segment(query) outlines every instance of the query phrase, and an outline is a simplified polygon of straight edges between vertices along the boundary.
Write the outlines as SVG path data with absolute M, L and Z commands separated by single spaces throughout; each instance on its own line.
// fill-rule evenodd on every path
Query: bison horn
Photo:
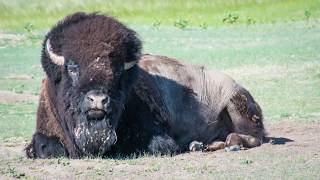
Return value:
M 128 70 L 138 63 L 138 60 L 133 61 L 124 63 L 124 70 Z
M 53 63 L 57 64 L 58 65 L 63 65 L 65 61 L 65 58 L 62 56 L 60 56 L 56 54 L 52 51 L 52 48 L 50 43 L 50 39 L 47 39 L 46 44 L 46 50 L 49 56 Z

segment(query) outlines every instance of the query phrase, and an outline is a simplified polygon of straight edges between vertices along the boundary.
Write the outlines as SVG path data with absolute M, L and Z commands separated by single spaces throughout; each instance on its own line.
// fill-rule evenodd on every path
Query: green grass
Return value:
M 163 54 L 185 60 L 190 63 L 204 65 L 208 68 L 212 68 L 225 71 L 232 76 L 252 92 L 255 98 L 262 106 L 267 121 L 278 121 L 282 119 L 302 119 L 305 121 L 312 118 L 314 114 L 319 113 L 320 101 L 320 80 L 319 76 L 320 70 L 320 39 L 319 26 L 315 27 L 311 27 L 307 24 L 303 22 L 297 23 L 290 23 L 278 25 L 260 25 L 248 27 L 224 28 L 220 28 L 205 30 L 196 30 L 182 31 L 177 29 L 169 28 L 164 31 L 152 31 L 150 36 L 150 31 L 139 31 L 146 44 L 145 51 L 155 54 Z
M 61 19 L 66 15 L 76 11 L 82 11 L 89 12 L 98 11 L 109 14 L 118 18 L 127 24 L 163 26 L 173 26 L 175 23 L 178 28 L 186 28 L 192 26 L 206 28 L 207 26 L 212 27 L 230 24 L 241 24 L 270 23 L 290 21 L 297 21 L 309 19 L 318 19 L 320 16 L 320 0 L 314 0 L 244 0 L 240 1 L 232 0 L 214 0 L 216 1 L 205 0 L 201 1 L 197 0 L 164 0 L 160 1 L 154 0 L 123 0 L 125 1 L 111 0 L 108 1 L 100 0 L 87 1 L 83 0 L 58 0 L 50 2 L 38 0 L 27 0 L 23 1 L 19 0 L 0 0 L 0 29 L 7 30 L 15 30 L 19 31 L 23 30 L 25 26 L 32 24 L 37 29 L 50 28 L 57 20 Z
M 10 47 L 0 48 L 0 84 L 1 90 L 7 90 L 19 93 L 25 93 L 38 94 L 41 83 L 42 76 L 43 74 L 40 63 L 40 44 L 30 45 L 24 44 L 13 47 L 11 45 Z M 26 76 L 26 75 L 30 77 L 30 79 L 23 79 L 15 78 L 15 76 Z
M 165 55 L 179 59 L 187 63 L 202 65 L 209 69 L 215 69 L 223 71 L 230 75 L 249 90 L 262 107 L 266 122 L 298 121 L 286 130 L 280 132 L 289 132 L 297 138 L 294 144 L 269 146 L 265 143 L 263 147 L 237 153 L 188 153 L 172 157 L 161 157 L 145 156 L 130 159 L 95 159 L 73 160 L 65 159 L 33 160 L 25 158 L 21 152 L 25 145 L 23 140 L 29 140 L 34 132 L 37 103 L 30 102 L 6 104 L 0 103 L 0 179 L 15 178 L 35 179 L 43 177 L 44 172 L 49 177 L 79 179 L 77 178 L 96 179 L 107 177 L 123 178 L 145 177 L 151 179 L 155 178 L 208 179 L 280 179 L 319 179 L 319 155 L 316 144 L 311 146 L 315 135 L 303 128 L 295 134 L 295 126 L 307 122 L 319 122 L 320 110 L 320 29 L 319 21 L 320 13 L 320 0 L 246 0 L 240 1 L 232 0 L 200 1 L 196 0 L 182 1 L 131 0 L 121 1 L 112 0 L 108 1 L 96 0 L 91 1 L 59 0 L 51 2 L 36 0 L 14 0 L 8 1 L 0 0 L 0 31 L 10 32 L 9 36 L 0 33 L 0 89 L 20 93 L 38 94 L 43 76 L 40 61 L 41 40 L 45 34 L 44 30 L 49 28 L 65 15 L 75 11 L 99 11 L 116 16 L 138 32 L 144 44 L 144 53 Z M 302 136 L 311 138 L 304 142 L 297 137 Z M 281 133 L 270 135 L 280 137 Z
M 4 139 L 21 138 L 26 139 L 30 139 L 35 129 L 35 120 L 36 108 L 36 104 L 32 103 L 22 103 L 20 104 L 0 104 L 0 120 L 1 124 L 0 131 L 0 140 Z
M 275 122 L 290 119 L 302 121 L 312 121 L 319 117 L 320 97 L 320 25 L 306 22 L 295 22 L 273 25 L 263 25 L 227 27 L 200 29 L 183 30 L 171 27 L 164 27 L 160 29 L 155 29 L 149 26 L 132 26 L 139 34 L 144 43 L 144 53 L 165 55 L 179 59 L 188 63 L 204 65 L 210 69 L 221 70 L 229 74 L 246 87 L 261 105 L 267 122 Z M 6 90 L 29 93 L 38 94 L 43 74 L 40 65 L 40 43 L 31 44 L 27 41 L 20 44 L 8 44 L 0 48 L 0 90 Z M 20 121 L 19 116 L 25 112 L 26 116 L 24 120 L 27 128 L 15 130 L 17 134 L 13 133 L 5 134 L 0 132 L 0 138 L 9 137 L 15 135 L 31 138 L 35 117 L 36 104 L 0 105 L 0 130 L 14 128 L 17 124 L 8 122 Z M 32 79 L 10 79 L 6 77 L 26 75 L 33 77 Z M 11 114 L 5 113 L 11 108 L 20 108 L 16 113 L 12 110 Z

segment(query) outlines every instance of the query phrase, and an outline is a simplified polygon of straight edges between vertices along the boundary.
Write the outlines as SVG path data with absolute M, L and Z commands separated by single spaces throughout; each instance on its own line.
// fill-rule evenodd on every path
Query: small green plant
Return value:
M 152 24 L 153 29 L 157 29 L 157 31 L 160 27 L 162 23 L 161 21 L 157 21 Z
M 233 24 L 237 22 L 239 20 L 239 16 L 240 15 L 231 13 L 229 14 L 224 18 L 223 18 L 222 22 L 225 23 Z
M 252 25 L 256 24 L 256 20 L 252 18 L 247 18 L 246 24 L 248 25 Z
M 245 165 L 251 164 L 254 162 L 251 160 L 245 159 L 241 161 L 241 164 L 247 164 Z
M 27 33 L 32 34 L 34 30 L 34 25 L 31 23 L 27 23 L 24 27 L 24 28 Z
M 179 19 L 179 20 L 174 22 L 174 26 L 180 29 L 186 29 L 189 24 L 189 21 L 188 21 L 184 19 Z
M 23 84 L 19 84 L 21 85 L 17 85 L 8 89 L 10 89 L 10 91 L 20 94 L 24 93 L 25 85 Z
M 99 169 L 95 169 L 95 171 L 96 175 L 100 175 L 98 176 L 104 175 L 104 174 L 103 170 Z
M 184 170 L 191 173 L 195 173 L 197 170 L 197 168 L 193 165 L 188 164 L 188 166 L 187 164 L 184 168 L 183 166 L 183 170 Z
M 311 13 L 309 10 L 305 10 L 304 13 L 305 19 L 308 20 L 310 19 L 312 14 Z
M 147 172 L 155 172 L 159 171 L 161 167 L 159 163 L 153 163 L 150 168 L 145 170 Z
M 136 165 L 137 163 L 136 159 L 128 159 L 127 162 L 127 164 L 132 165 Z
M 14 167 L 10 167 L 9 165 L 9 168 L 7 170 L 7 174 L 12 177 L 14 178 L 21 179 L 19 178 L 24 178 L 26 176 L 25 173 L 18 172 Z
M 204 22 L 199 25 L 201 29 L 207 29 L 208 28 L 208 24 L 205 22 Z
M 35 28 L 33 24 L 31 23 L 27 23 L 24 27 L 24 29 L 26 33 L 28 40 L 31 40 L 29 41 L 34 42 L 36 39 L 36 37 L 34 33 Z
M 69 159 L 68 159 L 61 157 L 62 158 L 58 158 L 57 163 L 63 165 L 63 166 L 67 166 L 71 164 L 70 163 Z
M 287 118 L 291 116 L 291 114 L 287 112 L 282 112 L 280 115 L 281 118 Z

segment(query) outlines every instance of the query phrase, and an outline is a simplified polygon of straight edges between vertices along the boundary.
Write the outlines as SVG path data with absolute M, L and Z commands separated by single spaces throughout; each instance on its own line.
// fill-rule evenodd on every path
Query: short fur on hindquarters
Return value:
M 143 55 L 138 66 L 150 75 L 142 76 L 142 80 L 138 81 L 139 85 L 135 86 L 137 94 L 152 108 L 154 112 L 158 112 L 163 119 L 161 119 L 163 124 L 168 128 L 169 134 L 176 142 L 182 150 L 188 149 L 187 147 L 196 141 L 203 143 L 203 150 L 208 151 L 215 150 L 236 144 L 248 148 L 255 147 L 261 145 L 265 136 L 265 131 L 263 123 L 263 117 L 261 108 L 248 91 L 228 76 L 220 72 L 212 70 L 207 70 L 202 67 L 187 65 L 180 62 L 174 59 L 162 56 Z M 152 94 L 155 97 L 151 99 L 148 94 Z M 152 92 L 149 87 L 153 87 Z M 220 142 L 225 140 L 225 144 Z

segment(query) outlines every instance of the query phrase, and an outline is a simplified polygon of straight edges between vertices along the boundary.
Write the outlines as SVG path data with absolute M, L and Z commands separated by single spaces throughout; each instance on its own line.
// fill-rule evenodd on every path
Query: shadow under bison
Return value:
M 226 75 L 215 71 L 208 71 L 201 67 L 182 64 L 176 60 L 162 56 L 140 55 L 141 43 L 135 32 L 112 18 L 106 16 L 95 14 L 75 13 L 67 17 L 52 28 L 44 40 L 41 60 L 46 76 L 43 81 L 40 96 L 40 100 L 37 115 L 36 131 L 31 142 L 26 149 L 28 157 L 39 158 L 45 158 L 61 156 L 67 156 L 71 158 L 92 157 L 120 154 L 127 155 L 132 153 L 149 152 L 155 154 L 173 154 L 191 150 L 212 151 L 236 145 L 245 148 L 260 146 L 265 136 L 262 111 L 249 92 Z

